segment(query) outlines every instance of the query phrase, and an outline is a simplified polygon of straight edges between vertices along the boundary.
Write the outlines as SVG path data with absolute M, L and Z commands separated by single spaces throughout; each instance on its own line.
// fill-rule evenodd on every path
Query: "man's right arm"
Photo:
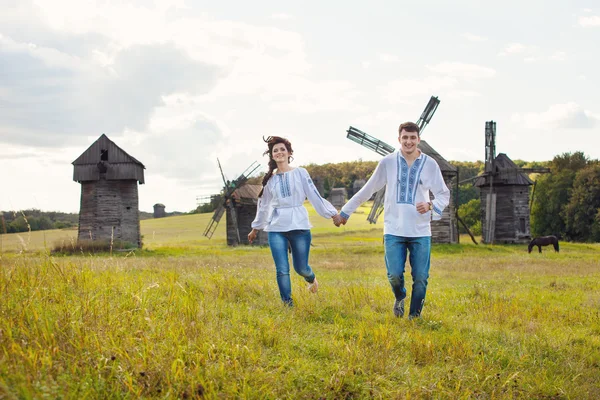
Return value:
M 350 215 L 362 204 L 371 198 L 373 194 L 381 189 L 385 186 L 387 178 L 386 169 L 384 164 L 384 160 L 381 160 L 377 166 L 374 172 L 370 178 L 360 191 L 355 194 L 342 208 L 340 215 L 345 221 L 349 219 Z

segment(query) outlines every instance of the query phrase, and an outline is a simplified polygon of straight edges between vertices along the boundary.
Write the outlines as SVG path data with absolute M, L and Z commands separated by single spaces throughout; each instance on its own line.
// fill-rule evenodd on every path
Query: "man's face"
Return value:
M 400 133 L 399 140 L 401 147 L 403 153 L 408 154 L 414 154 L 417 150 L 417 146 L 420 142 L 420 138 L 417 132 L 409 132 L 403 129 Z

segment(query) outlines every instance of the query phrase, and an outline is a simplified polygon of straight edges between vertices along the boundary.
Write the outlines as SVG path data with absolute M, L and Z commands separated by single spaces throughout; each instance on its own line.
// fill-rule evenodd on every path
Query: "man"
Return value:
M 345 224 L 353 212 L 376 192 L 386 186 L 384 205 L 384 237 L 385 259 L 388 277 L 395 299 L 393 310 L 395 317 L 404 316 L 404 302 L 406 295 L 404 276 L 405 264 L 408 250 L 413 282 L 409 314 L 409 319 L 420 317 L 425 299 L 430 267 L 431 235 L 430 221 L 440 219 L 443 211 L 449 202 L 450 193 L 443 179 L 440 168 L 434 159 L 421 152 L 418 146 L 420 142 L 419 127 L 415 123 L 407 122 L 399 126 L 399 136 L 400 150 L 388 155 L 382 159 L 371 177 L 362 189 L 350 199 L 342 209 L 336 225 Z M 430 200 L 430 190 L 435 199 Z

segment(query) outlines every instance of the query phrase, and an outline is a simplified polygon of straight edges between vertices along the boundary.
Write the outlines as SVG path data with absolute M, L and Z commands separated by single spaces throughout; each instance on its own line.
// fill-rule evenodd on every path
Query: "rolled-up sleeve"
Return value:
M 304 168 L 300 169 L 301 174 L 302 186 L 306 196 L 318 214 L 325 218 L 330 218 L 338 214 L 338 213 L 334 206 L 320 195 L 309 174 Z
M 250 226 L 254 229 L 261 230 L 267 226 L 270 212 L 271 206 L 272 195 L 267 186 L 265 186 L 263 192 L 262 196 L 258 198 L 257 209 L 256 217 Z
M 449 204 L 450 198 L 450 191 L 447 186 L 443 178 L 441 171 L 439 167 L 436 162 L 435 166 L 435 170 L 432 175 L 430 186 L 430 190 L 435 198 L 432 201 L 433 208 L 432 217 L 433 220 L 441 220 L 443 211 Z

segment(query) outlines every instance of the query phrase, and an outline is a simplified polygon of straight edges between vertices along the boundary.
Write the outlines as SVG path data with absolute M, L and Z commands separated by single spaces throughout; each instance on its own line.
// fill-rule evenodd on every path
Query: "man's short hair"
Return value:
M 415 123 L 411 122 L 404 122 L 406 123 L 402 123 L 399 127 L 399 134 L 404 130 L 408 132 L 416 132 L 420 137 L 420 130 L 419 126 Z

